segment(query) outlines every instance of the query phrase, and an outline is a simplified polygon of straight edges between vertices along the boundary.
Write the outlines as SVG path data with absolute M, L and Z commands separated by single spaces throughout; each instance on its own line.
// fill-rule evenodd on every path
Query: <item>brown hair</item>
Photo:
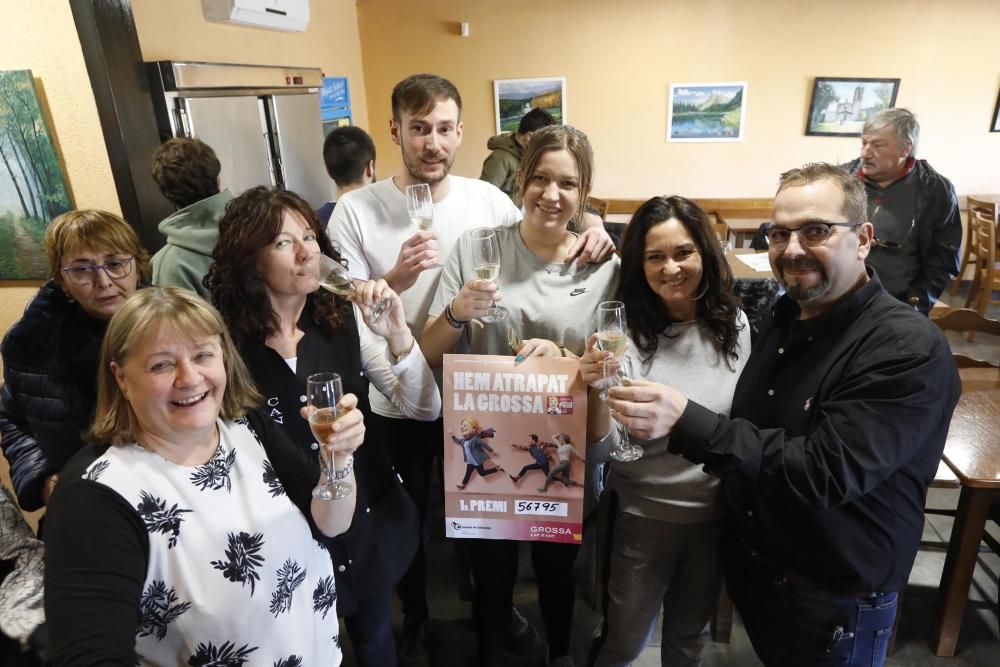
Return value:
M 218 182 L 221 165 L 213 149 L 198 138 L 171 138 L 159 146 L 153 154 L 152 167 L 152 174 L 162 194 L 178 208 L 184 208 L 213 195 L 219 193 Z
M 131 255 L 134 259 L 141 283 L 149 280 L 149 255 L 141 243 L 134 229 L 120 217 L 105 211 L 94 209 L 83 209 L 68 212 L 56 217 L 47 228 L 44 237 L 44 244 L 48 259 L 50 278 L 61 284 L 63 260 L 67 254 L 77 247 L 86 247 L 96 251 L 104 251 L 126 255 Z
M 458 108 L 460 119 L 462 110 L 462 104 L 461 97 L 456 87 L 448 80 L 440 76 L 429 74 L 416 74 L 408 77 L 396 84 L 391 95 L 391 102 L 393 119 L 398 123 L 401 119 L 401 113 L 405 111 L 418 115 L 427 114 L 439 101 L 454 100 Z
M 534 132 L 521 163 L 518 173 L 518 182 L 521 194 L 526 191 L 526 184 L 534 172 L 542 156 L 551 151 L 567 150 L 574 158 L 579 172 L 579 186 L 580 198 L 578 207 L 570 221 L 574 228 L 578 228 L 592 184 L 594 169 L 594 154 L 588 138 L 583 132 L 573 126 L 563 125 L 555 125 L 542 128 Z
M 844 197 L 842 212 L 849 221 L 859 223 L 867 221 L 867 195 L 864 184 L 856 174 L 843 171 L 839 166 L 827 163 L 808 163 L 802 167 L 789 170 L 781 174 L 776 195 L 789 187 L 796 187 L 823 180 L 831 181 L 840 188 Z
M 297 213 L 312 229 L 322 253 L 342 262 L 312 209 L 299 195 L 289 191 L 258 186 L 245 192 L 228 203 L 219 225 L 219 236 L 212 255 L 213 262 L 203 284 L 211 291 L 213 302 L 222 314 L 238 347 L 261 343 L 279 328 L 278 318 L 271 306 L 263 277 L 258 269 L 258 256 L 280 235 L 286 210 Z M 333 333 L 340 325 L 350 305 L 348 301 L 325 290 L 319 290 L 313 297 L 313 320 L 327 334 Z
M 102 345 L 98 374 L 98 393 L 93 426 L 87 436 L 90 440 L 120 445 L 135 442 L 140 425 L 131 406 L 122 393 L 111 367 L 111 361 L 121 367 L 128 363 L 129 354 L 145 340 L 167 330 L 175 336 L 189 339 L 218 336 L 222 350 L 227 382 L 220 413 L 221 418 L 231 420 L 243 416 L 247 409 L 254 407 L 260 399 L 250 375 L 235 347 L 218 312 L 195 293 L 181 288 L 156 287 L 136 291 L 110 320 Z

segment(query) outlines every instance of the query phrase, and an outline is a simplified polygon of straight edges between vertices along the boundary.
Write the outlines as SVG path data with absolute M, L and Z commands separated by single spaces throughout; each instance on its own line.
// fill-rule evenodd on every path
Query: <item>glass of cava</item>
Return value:
M 319 253 L 317 257 L 318 263 L 318 279 L 321 287 L 338 295 L 353 301 L 357 299 L 357 291 L 353 280 L 348 271 L 341 263 L 326 255 Z M 378 322 L 389 308 L 390 304 L 389 298 L 384 298 L 374 305 L 371 312 L 371 322 Z
M 307 403 L 310 426 L 314 436 L 317 440 L 320 465 L 323 473 L 323 480 L 313 490 L 312 495 L 322 500 L 334 500 L 346 497 L 353 489 L 352 485 L 336 478 L 336 469 L 333 456 L 328 452 L 323 444 L 332 432 L 334 422 L 346 413 L 338 406 L 343 394 L 342 383 L 339 375 L 335 373 L 319 373 L 311 375 L 307 378 Z
M 611 458 L 617 461 L 624 462 L 634 461 L 642 457 L 644 453 L 641 447 L 632 444 L 626 427 L 617 420 L 615 411 L 610 411 L 618 436 L 618 441 L 616 445 L 610 452 Z M 604 383 L 609 388 L 623 385 L 623 379 L 633 377 L 631 358 L 627 356 L 622 356 L 616 359 L 612 359 L 604 361 Z
M 471 233 L 472 251 L 476 277 L 481 280 L 492 282 L 497 282 L 500 271 L 500 252 L 498 240 L 495 231 L 490 228 L 477 228 Z M 498 322 L 504 320 L 508 315 L 507 309 L 498 306 L 491 301 L 489 310 L 481 319 L 485 322 Z
M 408 214 L 412 225 L 419 231 L 425 231 L 431 229 L 433 222 L 433 202 L 430 187 L 426 182 L 405 187 L 405 191 Z
M 621 358 L 626 349 L 627 341 L 627 328 L 625 306 L 621 301 L 606 301 L 598 305 L 598 350 L 612 353 L 616 359 Z

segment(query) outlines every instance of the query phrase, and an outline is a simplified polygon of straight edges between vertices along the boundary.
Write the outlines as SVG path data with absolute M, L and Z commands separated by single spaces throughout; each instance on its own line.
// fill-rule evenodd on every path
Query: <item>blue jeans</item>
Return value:
M 725 572 L 728 591 L 741 617 L 755 651 L 764 664 L 770 667 L 820 666 L 879 667 L 884 663 L 897 609 L 897 592 L 877 593 L 856 597 L 818 590 L 806 590 L 789 582 L 740 549 L 729 549 L 725 557 Z

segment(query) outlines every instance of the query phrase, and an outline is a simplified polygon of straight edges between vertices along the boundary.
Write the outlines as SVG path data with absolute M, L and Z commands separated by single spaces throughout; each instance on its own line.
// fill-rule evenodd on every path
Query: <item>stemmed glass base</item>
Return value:
M 505 308 L 492 304 L 488 311 L 484 315 L 480 317 L 481 320 L 488 323 L 493 323 L 502 321 L 508 317 L 509 311 Z
M 323 481 L 318 484 L 312 491 L 313 497 L 326 501 L 337 500 L 347 497 L 353 490 L 353 486 L 347 482 L 334 479 L 335 473 L 335 469 L 331 475 L 328 467 L 331 463 L 325 454 L 321 453 L 319 457 L 323 475 Z
M 626 429 L 619 423 L 615 421 L 615 425 L 621 437 L 619 444 L 610 451 L 609 455 L 613 460 L 621 462 L 631 462 L 640 459 L 644 455 L 644 451 L 639 447 L 629 442 Z

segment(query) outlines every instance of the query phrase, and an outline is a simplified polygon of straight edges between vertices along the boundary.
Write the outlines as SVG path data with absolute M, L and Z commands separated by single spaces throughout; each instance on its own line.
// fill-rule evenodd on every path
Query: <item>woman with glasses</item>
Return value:
M 148 255 L 131 226 L 113 214 L 91 209 L 68 212 L 54 219 L 47 229 L 44 240 L 50 277 L 28 305 L 21 320 L 8 331 L 0 348 L 3 360 L 5 382 L 0 395 L 0 442 L 11 469 L 11 478 L 22 509 L 35 510 L 45 505 L 62 467 L 84 443 L 81 433 L 89 427 L 94 407 L 99 349 L 108 321 L 148 276 Z
M 357 283 L 354 306 L 346 298 L 320 288 L 320 255 L 340 260 L 311 207 L 295 193 L 256 186 L 235 198 L 226 206 L 206 283 L 264 400 L 268 416 L 305 452 L 311 452 L 315 438 L 307 422 L 296 416 L 305 399 L 307 376 L 322 372 L 338 372 L 345 392 L 356 395 L 360 412 L 370 415 L 368 383 L 372 382 L 407 418 L 431 422 L 440 414 L 441 402 L 435 379 L 405 321 L 402 302 L 383 280 Z M 416 509 L 396 473 L 384 447 L 369 435 L 353 460 L 357 498 L 351 530 L 333 541 L 331 550 L 335 567 L 338 615 L 343 617 L 359 666 L 396 665 L 395 647 L 390 624 L 391 591 L 410 563 L 417 546 L 418 528 Z M 378 318 L 372 314 L 375 304 L 388 300 L 388 310 Z
M 698 665 L 703 646 L 702 633 L 716 604 L 721 574 L 719 547 L 722 524 L 721 507 L 717 501 L 718 479 L 667 450 L 668 438 L 639 442 L 645 455 L 635 462 L 611 462 L 606 488 L 618 498 L 610 534 L 610 557 L 604 603 L 605 618 L 601 636 L 595 643 L 596 665 L 603 667 L 631 665 L 648 643 L 661 606 L 664 610 L 661 649 L 662 665 Z M 617 298 L 624 302 L 628 315 L 628 350 L 637 384 L 668 383 L 722 415 L 729 413 L 735 388 L 750 351 L 750 329 L 732 290 L 733 276 L 706 213 L 690 200 L 677 196 L 651 198 L 636 211 L 623 237 L 621 279 Z M 589 449 L 597 459 L 615 439 L 605 401 L 591 401 L 592 433 L 606 437 Z M 598 351 L 596 334 L 581 361 L 581 377 L 593 387 L 601 386 L 604 362 L 613 358 L 610 352 Z M 615 388 L 610 389 L 608 403 L 613 404 Z

